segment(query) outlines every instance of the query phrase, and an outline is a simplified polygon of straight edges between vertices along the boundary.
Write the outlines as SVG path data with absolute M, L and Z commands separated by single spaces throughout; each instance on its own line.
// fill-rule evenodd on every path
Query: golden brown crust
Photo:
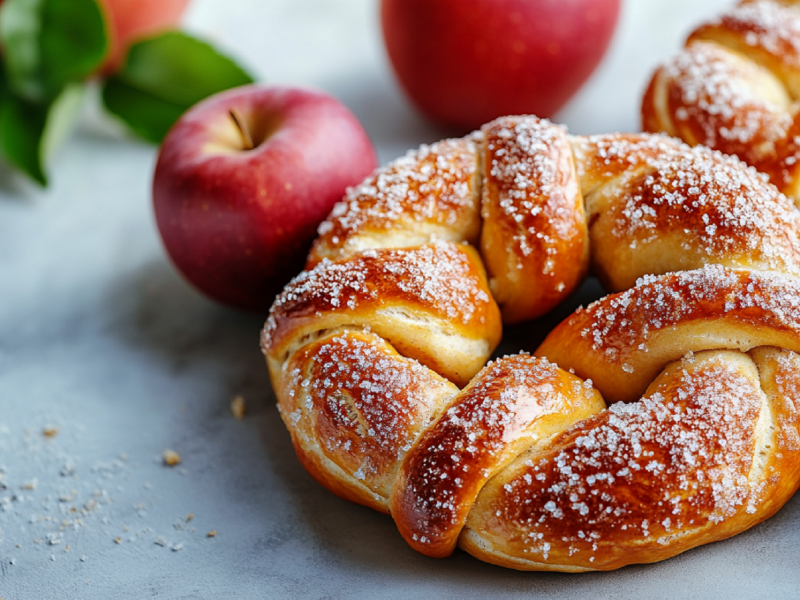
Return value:
M 768 176 L 770 181 L 789 197 L 794 198 L 796 205 L 800 200 L 800 119 L 795 116 L 784 137 L 775 144 L 775 160 L 759 163 L 758 168 Z
M 761 347 L 753 350 L 749 353 L 758 366 L 761 379 L 761 386 L 770 404 L 772 411 L 772 420 L 764 424 L 762 445 L 776 450 L 760 455 L 761 460 L 759 466 L 761 479 L 777 480 L 782 489 L 780 493 L 764 497 L 760 511 L 762 521 L 772 515 L 782 506 L 781 498 L 786 494 L 792 495 L 800 485 L 800 460 L 797 455 L 800 451 L 800 355 L 790 351 L 776 348 Z
M 690 149 L 674 140 L 660 136 L 609 134 L 573 139 L 572 143 L 578 164 L 578 173 L 584 193 L 592 252 L 592 267 L 607 289 L 613 291 L 629 289 L 640 276 L 698 268 L 711 263 L 800 274 L 800 216 L 790 201 L 773 187 L 763 183 L 762 176 L 736 159 L 700 147 Z
M 325 258 L 336 260 L 370 248 L 401 247 L 417 246 L 438 240 L 477 242 L 480 229 L 479 135 L 460 139 L 445 140 L 416 150 L 380 169 L 362 183 L 350 190 L 342 201 L 335 206 L 329 218 L 319 226 L 319 234 L 308 258 L 307 268 L 312 268 Z
M 796 99 L 800 94 L 800 13 L 789 3 L 784 4 L 768 0 L 741 2 L 716 19 L 703 24 L 690 34 L 687 45 L 695 41 L 707 41 L 716 43 L 746 57 L 775 75 Z
M 309 259 L 309 266 L 276 300 L 261 339 L 281 412 L 301 462 L 317 480 L 340 496 L 392 514 L 409 545 L 428 556 L 446 556 L 458 545 L 484 560 L 518 569 L 577 571 L 618 568 L 635 562 L 651 562 L 738 533 L 773 514 L 800 483 L 800 358 L 792 351 L 800 351 L 800 218 L 788 199 L 739 160 L 660 136 L 621 134 L 570 138 L 560 127 L 533 117 L 506 117 L 467 138 L 439 143 L 382 168 L 334 211 Z M 533 356 L 507 357 L 481 368 L 501 337 L 500 315 L 475 244 L 481 224 L 478 198 L 483 203 L 481 250 L 507 322 L 538 314 L 576 287 L 589 264 L 610 289 L 633 288 L 579 310 L 554 330 Z M 605 410 L 600 393 L 608 400 L 632 402 Z
M 728 537 L 760 521 L 760 507 L 778 495 L 778 503 L 786 502 L 796 488 L 796 479 L 752 474 L 754 455 L 766 449 L 760 442 L 759 422 L 770 409 L 760 385 L 758 369 L 751 359 L 739 352 L 721 351 L 698 354 L 669 366 L 649 388 L 644 398 L 635 404 L 616 404 L 609 410 L 583 420 L 555 437 L 546 448 L 525 453 L 484 487 L 468 520 L 464 536 L 468 548 L 489 548 L 513 560 L 516 568 L 559 571 L 564 564 L 573 568 L 607 570 L 633 563 L 658 561 L 695 546 Z
M 710 263 L 764 270 L 775 270 L 800 275 L 800 215 L 788 199 L 771 186 L 767 186 L 753 169 L 747 169 L 736 159 L 703 148 L 667 147 L 655 157 L 637 158 L 637 168 L 632 168 L 613 182 L 597 188 L 587 199 L 587 212 L 589 217 L 593 268 L 609 290 L 629 289 L 643 275 L 698 268 Z M 623 146 L 616 154 L 629 156 L 639 154 L 642 144 L 616 140 L 608 146 Z
M 402 535 L 414 549 L 429 556 L 439 557 L 451 555 L 476 497 L 487 481 L 506 466 L 515 456 L 532 444 L 540 443 L 568 426 L 605 408 L 602 398 L 591 386 L 585 387 L 581 380 L 545 360 L 519 355 L 491 363 L 457 396 L 438 421 L 427 430 L 408 455 L 398 476 L 391 502 L 391 511 Z
M 442 406 L 459 391 L 454 385 L 415 361 L 402 357 L 381 336 L 361 331 L 342 330 L 327 334 L 293 354 L 285 367 L 274 373 L 273 384 L 278 392 L 280 412 L 292 436 L 297 453 L 307 470 L 321 483 L 342 497 L 388 512 L 388 500 L 400 461 L 427 424 L 441 411 Z
M 513 323 L 537 317 L 550 310 L 570 294 L 585 275 L 589 249 L 583 203 L 568 136 L 564 130 L 546 121 L 521 117 L 504 117 L 484 126 L 484 174 L 482 212 L 481 252 L 490 276 L 491 289 L 500 306 L 506 323 Z
M 608 401 L 632 401 L 639 397 L 664 366 L 688 352 L 719 348 L 746 350 L 763 345 L 772 345 L 800 351 L 800 279 L 777 273 L 727 269 L 714 264 L 699 270 L 674 273 L 658 277 L 645 277 L 633 288 L 624 293 L 607 296 L 584 309 L 580 309 L 554 329 L 535 352 L 539 356 L 544 356 L 585 379 L 590 379 Z
M 655 91 L 662 85 L 665 96 L 659 116 L 660 121 L 671 123 L 670 132 L 692 145 L 700 144 L 736 156 L 752 165 L 759 165 L 773 158 L 775 142 L 783 138 L 791 121 L 788 114 L 790 101 L 783 88 L 770 72 L 737 54 L 713 43 L 696 42 L 689 45 L 684 52 L 659 70 Z
M 302 272 L 275 301 L 262 336 L 262 346 L 266 354 L 282 362 L 289 356 L 295 344 L 320 331 L 344 327 L 369 327 L 394 345 L 400 352 L 427 365 L 446 377 L 463 385 L 481 368 L 499 342 L 501 331 L 499 311 L 489 292 L 480 259 L 472 248 L 447 242 L 436 243 L 414 248 L 370 250 L 339 262 L 324 261 L 311 270 Z
M 691 145 L 700 144 L 737 156 L 766 174 L 779 189 L 800 203 L 800 188 L 794 166 L 797 155 L 794 140 L 795 105 L 800 98 L 800 6 L 793 2 L 779 2 L 772 0 L 743 1 L 719 17 L 698 27 L 688 38 L 685 49 L 656 71 L 646 91 L 642 105 L 642 122 L 644 131 L 663 132 L 677 136 Z
M 631 172 L 637 172 L 663 162 L 664 155 L 679 150 L 686 151 L 686 146 L 677 140 L 663 135 L 650 135 L 617 133 L 586 136 L 572 136 L 570 140 L 576 164 L 576 169 L 583 196 L 587 198 L 593 195 L 602 186 L 613 186 L 622 177 Z

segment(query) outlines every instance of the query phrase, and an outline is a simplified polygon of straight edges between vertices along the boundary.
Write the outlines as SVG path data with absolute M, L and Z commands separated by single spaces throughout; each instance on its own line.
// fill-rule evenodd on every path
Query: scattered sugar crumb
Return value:
M 180 464 L 182 460 L 180 455 L 175 451 L 170 449 L 166 449 L 163 453 L 163 460 L 164 464 L 171 467 Z
M 244 418 L 246 410 L 246 403 L 244 397 L 240 395 L 236 395 L 231 402 L 230 408 L 232 413 L 235 418 L 240 420 Z

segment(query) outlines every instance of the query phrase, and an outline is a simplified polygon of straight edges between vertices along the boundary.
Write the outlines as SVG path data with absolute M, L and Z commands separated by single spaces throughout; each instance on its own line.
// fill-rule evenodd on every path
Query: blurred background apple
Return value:
M 619 15 L 620 0 L 381 0 L 381 22 L 385 46 L 397 77 L 408 96 L 417 108 L 432 120 L 464 130 L 474 129 L 499 116 L 510 114 L 534 114 L 545 117 L 553 114 L 573 96 L 599 64 L 609 44 Z
M 106 15 L 110 45 L 108 57 L 102 69 L 103 73 L 109 73 L 117 70 L 123 61 L 128 47 L 134 42 L 145 37 L 176 28 L 190 0 L 98 0 Z

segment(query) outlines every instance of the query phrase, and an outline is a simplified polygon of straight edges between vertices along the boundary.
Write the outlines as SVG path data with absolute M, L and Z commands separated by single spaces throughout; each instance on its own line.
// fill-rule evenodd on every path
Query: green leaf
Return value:
M 102 12 L 96 0 L 5 0 L 0 11 L 0 43 L 4 50 L 4 58 L 10 85 L 15 94 L 26 100 L 46 103 L 58 96 L 69 83 L 82 81 L 96 70 L 102 62 L 108 49 L 108 41 Z
M 41 142 L 44 132 L 47 114 L 47 109 L 35 103 L 12 96 L 7 96 L 0 108 L 0 150 L 3 156 L 9 163 L 18 168 L 42 185 L 48 185 L 43 166 L 41 147 Z
M 230 59 L 220 54 L 210 45 L 179 32 L 169 32 L 131 46 L 126 63 L 122 70 L 107 81 L 103 90 L 103 100 L 108 110 L 123 120 L 135 133 L 152 142 L 160 142 L 177 118 L 191 106 L 210 95 L 230 88 L 252 83 L 252 77 Z
M 122 119 L 137 135 L 146 140 L 155 143 L 159 143 L 174 122 L 186 111 L 183 105 L 173 104 L 116 78 L 112 78 L 105 83 L 103 90 L 103 101 L 108 110 Z
M 0 108 L 0 152 L 5 160 L 25 173 L 43 186 L 47 186 L 47 179 L 44 168 L 44 164 L 57 144 L 65 138 L 76 118 L 83 96 L 83 86 L 79 84 L 71 84 L 53 101 L 47 104 L 32 102 L 9 93 L 4 94 Z
M 43 160 L 47 161 L 61 144 L 67 139 L 72 132 L 82 108 L 86 89 L 84 84 L 73 83 L 66 86 L 62 92 L 48 108 L 46 123 L 41 142 L 40 150 Z

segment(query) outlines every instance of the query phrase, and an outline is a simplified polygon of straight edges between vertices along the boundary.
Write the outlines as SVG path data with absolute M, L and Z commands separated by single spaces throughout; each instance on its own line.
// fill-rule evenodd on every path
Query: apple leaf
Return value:
M 57 149 L 71 134 L 77 122 L 84 101 L 86 88 L 84 84 L 73 83 L 66 86 L 56 99 L 50 103 L 47 113 L 47 118 L 40 145 L 40 151 L 44 161 L 49 159 Z
M 3 103 L 0 107 L 0 150 L 4 158 L 12 165 L 20 169 L 41 185 L 47 185 L 47 179 L 44 170 L 40 143 L 44 132 L 47 114 L 46 107 L 14 96 L 9 95 L 4 98 Z
M 18 97 L 5 90 L 0 103 L 0 152 L 6 161 L 21 170 L 41 185 L 47 186 L 47 179 L 43 164 L 53 150 L 66 136 L 75 120 L 82 101 L 84 87 L 79 84 L 69 84 L 54 101 L 46 104 L 34 102 Z
M 197 102 L 217 92 L 254 82 L 251 76 L 230 59 L 222 55 L 206 43 L 179 32 L 168 32 L 159 36 L 137 43 L 130 48 L 126 63 L 121 71 L 106 81 L 103 90 L 103 98 L 106 108 L 121 119 L 138 135 L 152 142 L 159 143 L 179 116 Z
M 14 93 L 22 99 L 43 104 L 39 108 L 44 111 L 44 105 L 58 96 L 69 83 L 82 81 L 99 67 L 107 52 L 108 42 L 103 15 L 96 0 L 5 0 L 0 9 L 0 43 L 4 51 L 3 56 L 10 86 Z

